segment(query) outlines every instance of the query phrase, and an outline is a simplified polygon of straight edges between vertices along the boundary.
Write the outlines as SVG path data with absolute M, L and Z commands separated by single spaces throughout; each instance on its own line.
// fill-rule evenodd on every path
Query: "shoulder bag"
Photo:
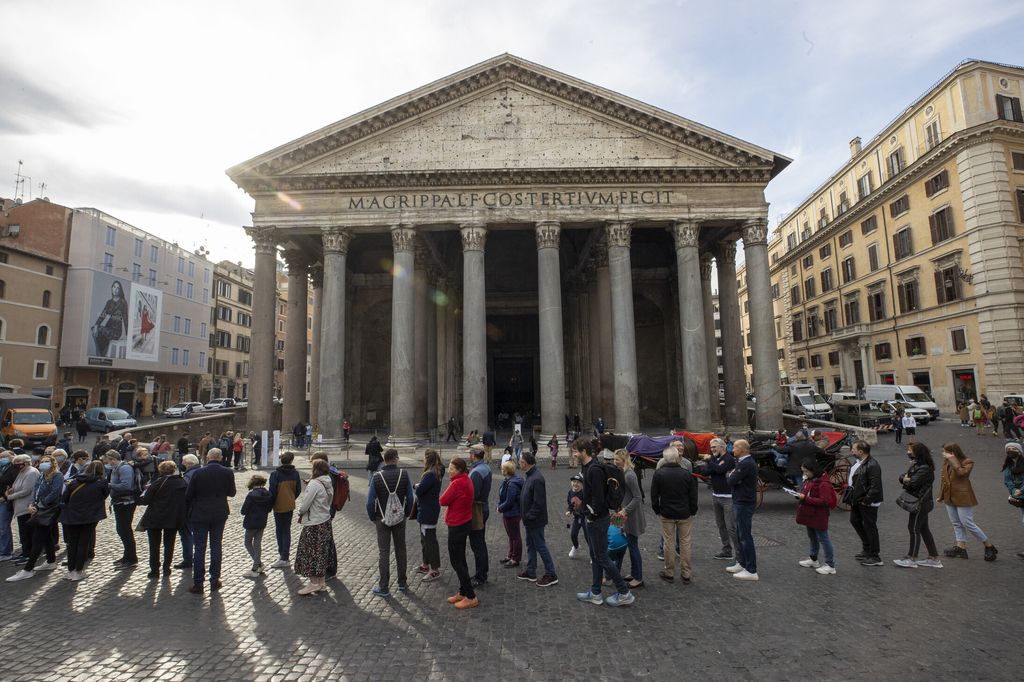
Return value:
M 896 501 L 897 506 L 909 513 L 915 513 L 919 511 L 922 498 L 913 495 L 908 491 L 904 489 Z

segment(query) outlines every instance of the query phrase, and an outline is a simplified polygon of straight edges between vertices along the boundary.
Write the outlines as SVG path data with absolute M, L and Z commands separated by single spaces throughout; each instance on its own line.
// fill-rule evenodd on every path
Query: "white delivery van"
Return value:
M 936 404 L 918 387 L 911 385 L 874 384 L 865 386 L 862 390 L 864 399 L 871 401 L 900 401 L 908 403 L 914 407 L 926 410 L 933 419 L 937 419 L 939 415 L 939 410 Z
M 821 394 L 816 393 L 814 387 L 809 384 L 785 384 L 781 387 L 789 399 L 783 411 L 812 419 L 831 421 L 833 416 L 832 408 Z

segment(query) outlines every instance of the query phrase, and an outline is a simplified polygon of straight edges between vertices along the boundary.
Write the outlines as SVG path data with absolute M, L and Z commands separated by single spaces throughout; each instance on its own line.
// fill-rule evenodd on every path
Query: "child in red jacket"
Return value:
M 810 545 L 809 558 L 799 561 L 800 566 L 813 568 L 821 575 L 836 575 L 833 546 L 828 531 L 830 510 L 837 506 L 837 496 L 827 476 L 820 465 L 811 457 L 803 462 L 801 467 L 804 478 L 800 493 L 796 496 L 799 502 L 796 514 L 797 523 L 806 527 Z M 824 549 L 825 561 L 823 565 L 818 561 L 819 547 Z

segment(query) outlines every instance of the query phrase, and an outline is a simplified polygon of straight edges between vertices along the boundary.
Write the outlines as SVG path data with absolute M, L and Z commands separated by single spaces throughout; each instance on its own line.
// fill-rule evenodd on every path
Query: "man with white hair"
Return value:
M 656 470 L 652 479 L 650 493 L 652 509 L 661 518 L 663 542 L 669 546 L 675 545 L 679 546 L 680 576 L 683 584 L 690 584 L 692 575 L 691 560 L 691 535 L 693 519 L 697 511 L 698 495 L 696 479 L 680 465 L 680 454 L 674 447 L 668 447 L 663 452 L 662 459 L 664 463 L 661 468 Z M 664 569 L 660 573 L 661 578 L 669 582 L 674 581 L 675 575 L 675 553 L 669 551 L 664 553 L 665 559 Z
M 192 568 L 193 564 L 194 546 L 191 529 L 189 523 L 189 511 L 186 507 L 186 517 L 185 526 L 179 530 L 179 536 L 182 547 L 182 561 L 175 565 L 174 568 L 183 570 Z M 181 459 L 181 463 L 184 471 L 182 475 L 187 484 L 198 470 L 200 462 L 198 457 L 193 454 L 184 454 Z
M 206 560 L 207 540 L 210 546 L 210 590 L 217 591 L 221 586 L 222 539 L 225 524 L 229 516 L 228 498 L 236 495 L 234 475 L 230 469 L 221 464 L 222 452 L 219 448 L 211 448 L 207 454 L 207 465 L 198 469 L 189 482 L 186 492 L 186 501 L 189 525 L 192 529 L 194 543 L 193 584 L 189 591 L 195 594 L 203 594 L 206 574 Z
M 735 467 L 734 455 L 728 453 L 725 441 L 720 438 L 713 438 L 710 443 L 710 454 L 701 455 L 702 462 L 699 466 L 699 472 L 711 479 L 713 509 L 721 543 L 721 550 L 713 556 L 714 559 L 735 561 L 738 556 L 738 543 L 735 519 L 732 503 L 732 492 L 725 475 Z

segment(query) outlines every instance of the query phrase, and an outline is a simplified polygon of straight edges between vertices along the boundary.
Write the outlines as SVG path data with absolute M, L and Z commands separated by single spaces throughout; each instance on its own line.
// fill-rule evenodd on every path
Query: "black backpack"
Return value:
M 605 493 L 605 502 L 609 510 L 613 512 L 619 510 L 622 505 L 626 488 L 624 471 L 612 463 L 601 463 L 606 478 Z

